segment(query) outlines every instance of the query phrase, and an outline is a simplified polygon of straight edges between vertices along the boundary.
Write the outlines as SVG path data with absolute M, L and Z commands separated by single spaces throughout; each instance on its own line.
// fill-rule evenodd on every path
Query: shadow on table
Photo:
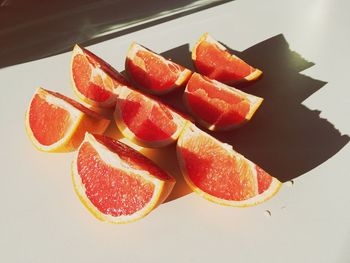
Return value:
M 0 68 L 34 60 L 50 56 L 71 50 L 77 42 L 84 46 L 110 39 L 139 30 L 221 4 L 229 2 L 230 0 L 203 1 L 199 0 L 180 0 L 176 1 L 162 0 L 150 0 L 146 1 L 130 0 L 80 0 L 70 1 L 66 0 L 56 1 L 28 0 L 0 0 Z
M 324 86 L 326 82 L 309 77 L 299 73 L 315 64 L 307 61 L 295 52 L 290 50 L 286 39 L 280 34 L 259 43 L 241 52 L 231 51 L 252 65 L 264 71 L 263 77 L 250 85 L 242 85 L 238 87 L 249 93 L 262 97 L 264 101 L 250 122 L 241 128 L 227 132 L 211 132 L 212 135 L 222 141 L 230 144 L 238 151 L 283 182 L 293 179 L 307 172 L 321 164 L 334 155 L 349 142 L 349 136 L 343 135 L 327 120 L 320 117 L 320 111 L 312 110 L 301 104 L 305 99 Z M 169 57 L 174 61 L 182 64 L 193 69 L 190 59 L 189 46 L 187 44 L 163 53 L 164 56 Z M 184 107 L 181 100 L 182 90 L 161 98 L 167 103 L 179 110 L 184 111 Z M 168 201 L 178 198 L 190 192 L 181 176 L 175 179 L 180 182 L 175 188 Z M 174 162 L 176 157 L 174 153 Z

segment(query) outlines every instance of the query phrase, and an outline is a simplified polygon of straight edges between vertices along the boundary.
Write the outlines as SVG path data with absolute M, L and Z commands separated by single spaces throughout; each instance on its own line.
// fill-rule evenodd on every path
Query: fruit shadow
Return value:
M 230 50 L 235 54 L 264 72 L 262 77 L 258 80 L 250 83 L 242 83 L 236 87 L 254 95 L 264 98 L 264 102 L 250 121 L 244 126 L 235 130 L 226 132 L 208 132 L 221 141 L 232 145 L 234 149 L 259 165 L 282 182 L 286 182 L 302 175 L 329 159 L 348 143 L 350 139 L 348 135 L 343 135 L 327 120 L 320 117 L 320 111 L 307 108 L 301 102 L 328 83 L 299 73 L 315 64 L 307 61 L 297 53 L 291 50 L 284 36 L 280 34 L 259 43 L 241 52 Z M 175 177 L 176 181 L 175 187 L 166 202 L 175 200 L 192 192 L 185 182 L 179 168 L 176 155 L 176 144 L 159 149 L 144 148 L 131 144 L 128 140 L 124 140 L 116 125 L 112 122 L 105 134 L 116 139 L 120 139 L 137 149 Z M 161 55 L 194 71 L 188 43 L 162 53 Z M 182 113 L 186 113 L 186 108 L 182 102 L 183 90 L 181 88 L 173 92 L 158 98 Z
M 302 175 L 321 164 L 333 156 L 349 142 L 350 136 L 341 134 L 328 119 L 320 118 L 320 111 L 307 108 L 302 102 L 307 98 L 327 84 L 327 82 L 308 77 L 300 72 L 314 65 L 313 63 L 306 60 L 299 54 L 291 50 L 288 43 L 283 35 L 279 34 L 255 45 L 241 52 L 230 50 L 253 66 L 263 71 L 263 77 L 251 83 L 242 83 L 236 87 L 241 89 L 248 93 L 264 98 L 264 101 L 251 120 L 244 126 L 233 131 L 221 132 L 210 132 L 211 135 L 224 142 L 232 145 L 234 149 L 259 165 L 268 172 L 283 182 L 289 181 Z M 164 57 L 169 57 L 174 61 L 193 69 L 190 59 L 189 45 L 187 44 L 163 53 Z M 185 110 L 182 99 L 183 90 L 179 90 L 172 94 L 162 97 L 163 101 L 181 111 Z

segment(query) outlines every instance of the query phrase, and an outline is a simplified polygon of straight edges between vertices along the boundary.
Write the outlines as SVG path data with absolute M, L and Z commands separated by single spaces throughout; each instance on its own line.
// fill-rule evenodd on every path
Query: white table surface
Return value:
M 70 53 L 0 69 L 1 91 L 0 104 L 1 126 L 1 158 L 0 195 L 1 205 L 0 228 L 0 262 L 271 262 L 329 262 L 350 263 L 350 175 L 349 171 L 350 151 L 349 141 L 350 127 L 349 48 L 350 2 L 338 0 L 281 1 L 277 0 L 238 0 L 94 45 L 89 48 L 121 71 L 127 49 L 131 41 L 136 41 L 158 52 L 164 52 L 187 44 L 191 46 L 206 31 L 231 48 L 240 51 L 251 61 L 259 64 L 266 73 L 263 79 L 246 89 L 267 98 L 249 125 L 223 137 L 231 139 L 244 154 L 282 180 L 295 178 L 293 186 L 287 182 L 273 199 L 256 207 L 240 209 L 213 204 L 188 191 L 182 180 L 171 199 L 142 220 L 127 225 L 113 225 L 97 221 L 79 201 L 73 190 L 70 172 L 70 163 L 75 154 L 46 154 L 35 150 L 24 132 L 24 112 L 36 87 L 41 86 L 73 97 L 69 72 Z M 164 163 L 154 154 L 160 165 L 176 173 L 175 159 Z M 266 210 L 271 211 L 271 216 L 266 215 Z

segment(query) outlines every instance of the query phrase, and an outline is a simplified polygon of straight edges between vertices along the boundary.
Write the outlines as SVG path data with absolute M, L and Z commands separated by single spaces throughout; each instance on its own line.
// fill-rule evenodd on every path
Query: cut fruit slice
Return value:
M 168 93 L 177 87 L 185 85 L 192 73 L 191 71 L 147 49 L 136 43 L 132 43 L 128 51 L 125 66 L 127 74 L 137 87 L 140 88 L 149 93 L 159 95 Z
M 255 164 L 250 161 L 240 154 L 234 151 L 230 145 L 221 142 L 197 128 L 193 124 L 186 127 L 179 138 L 177 145 L 177 151 L 179 163 L 183 174 L 187 183 L 194 191 L 210 201 L 221 204 L 240 207 L 256 205 L 265 201 L 275 195 L 282 184 L 277 179 L 271 176 Z
M 251 119 L 251 118 L 262 102 L 262 98 L 248 94 L 219 82 L 200 75 L 199 73 L 194 73 L 191 77 L 187 85 L 184 95 L 184 102 L 190 112 L 198 121 L 201 124 L 209 130 L 229 130 L 240 126 Z
M 71 65 L 71 76 L 73 89 L 79 98 L 88 104 L 99 107 L 105 107 L 109 108 L 115 106 L 116 96 L 113 91 L 119 88 L 117 87 L 129 85 L 127 81 L 119 72 L 114 69 L 107 63 L 89 51 L 77 45 L 75 45 L 72 56 Z
M 170 144 L 177 140 L 180 133 L 188 121 L 187 119 L 156 99 L 145 95 L 138 91 L 127 87 L 122 87 L 117 90 L 118 98 L 115 109 L 114 116 L 117 126 L 124 136 L 128 138 L 137 144 L 146 147 L 162 147 Z
M 42 88 L 38 88 L 31 101 L 28 111 L 26 112 L 25 123 L 27 134 L 36 148 L 46 152 L 63 152 L 72 151 L 78 148 L 83 139 L 86 131 L 97 133 L 103 133 L 111 121 L 71 99 L 58 93 L 46 90 Z
M 100 220 L 112 223 L 125 223 L 137 220 L 145 216 L 165 200 L 170 193 L 175 183 L 174 178 L 162 170 L 154 163 L 135 150 L 120 142 L 105 136 L 86 133 L 85 138 L 78 151 L 77 156 L 72 165 L 72 173 L 74 188 L 81 201 L 94 216 Z
M 221 44 L 213 38 L 207 33 L 205 33 L 196 44 L 193 48 L 192 53 L 192 59 L 197 70 L 202 74 L 211 78 L 227 84 L 232 84 L 243 81 L 251 81 L 257 79 L 263 72 L 251 66 L 236 56 L 232 54 Z

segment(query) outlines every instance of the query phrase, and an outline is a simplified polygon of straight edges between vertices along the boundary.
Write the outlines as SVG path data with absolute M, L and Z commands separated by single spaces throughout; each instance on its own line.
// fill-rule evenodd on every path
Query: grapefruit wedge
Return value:
M 251 66 L 236 56 L 230 53 L 226 48 L 207 33 L 205 33 L 194 46 L 192 52 L 192 59 L 198 72 L 212 79 L 214 79 L 227 84 L 234 84 L 238 82 L 256 80 L 262 73 L 262 71 Z
M 115 92 L 118 96 L 114 116 L 117 126 L 124 136 L 139 145 L 153 148 L 166 146 L 176 141 L 182 130 L 188 121 L 186 118 L 179 114 L 169 107 L 158 100 L 133 89 L 128 87 L 121 87 Z
M 85 102 L 93 106 L 109 108 L 115 106 L 116 96 L 114 92 L 118 87 L 128 85 L 127 81 L 121 74 L 100 58 L 89 51 L 77 45 L 74 46 L 71 62 L 71 77 L 73 89 L 79 98 Z
M 135 85 L 137 87 L 142 89 L 148 93 L 159 95 L 165 94 L 178 87 L 185 85 L 192 73 L 191 71 L 151 51 L 136 43 L 132 43 L 128 51 L 125 66 L 126 72 Z
M 249 121 L 264 99 L 243 92 L 220 82 L 213 80 L 194 72 L 187 84 L 184 95 L 184 102 L 188 110 L 198 121 L 203 126 L 210 130 L 229 130 L 240 126 Z
M 175 183 L 174 178 L 162 170 L 150 160 L 145 157 L 137 151 L 122 143 L 102 135 L 94 135 L 86 133 L 85 138 L 78 151 L 76 158 L 72 164 L 72 176 L 75 190 L 79 198 L 89 211 L 98 219 L 112 223 L 127 223 L 144 217 L 165 200 L 171 191 Z
M 71 99 L 58 93 L 43 89 L 44 88 L 38 88 L 31 101 L 25 116 L 25 125 L 28 136 L 35 147 L 42 151 L 49 152 L 63 152 L 72 151 L 78 148 L 83 139 L 86 131 L 97 133 L 103 133 L 111 121 Z
M 267 200 L 277 193 L 281 185 L 277 179 L 271 176 L 261 168 L 233 150 L 232 146 L 221 142 L 197 128 L 193 124 L 187 126 L 182 133 L 177 143 L 177 153 L 180 166 L 185 179 L 192 190 L 208 200 L 219 204 L 240 207 L 252 206 L 263 202 Z

